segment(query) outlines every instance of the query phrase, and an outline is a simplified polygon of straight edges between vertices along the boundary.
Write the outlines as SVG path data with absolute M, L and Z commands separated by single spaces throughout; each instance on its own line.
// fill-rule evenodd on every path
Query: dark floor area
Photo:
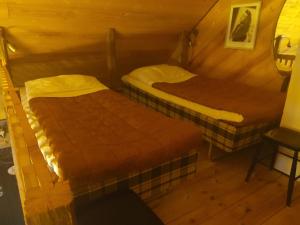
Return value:
M 11 150 L 9 149 L 0 149 L 0 225 L 24 225 L 24 223 L 21 206 L 19 196 L 16 180 L 15 176 L 9 175 L 7 171 L 9 167 L 13 165 L 12 161 Z
M 132 191 L 127 189 L 117 191 L 99 199 L 91 201 L 86 204 L 79 203 L 75 201 L 75 211 L 78 225 L 90 225 L 94 224 L 109 225 L 163 225 L 162 221 L 155 215 L 152 211 L 139 197 L 139 196 Z

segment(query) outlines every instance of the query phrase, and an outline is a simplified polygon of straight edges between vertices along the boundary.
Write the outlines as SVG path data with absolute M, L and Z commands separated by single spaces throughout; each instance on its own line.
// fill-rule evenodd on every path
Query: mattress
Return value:
M 203 76 L 195 76 L 186 81 L 173 84 L 165 82 L 159 82 L 152 85 L 153 87 L 173 95 L 184 98 L 199 104 L 218 109 L 229 111 L 233 111 L 240 114 L 244 117 L 241 122 L 225 121 L 236 126 L 243 126 L 247 125 L 273 121 L 281 118 L 285 102 L 286 93 L 278 91 L 272 91 L 257 87 L 254 87 L 228 79 L 223 80 L 210 78 Z
M 152 80 L 150 82 L 146 79 L 142 86 L 136 84 L 138 83 L 129 81 L 126 75 L 123 79 L 125 84 L 124 91 L 128 96 L 171 117 L 184 119 L 185 120 L 190 120 L 199 126 L 203 133 L 203 138 L 215 146 L 227 152 L 231 152 L 239 150 L 258 143 L 261 141 L 261 134 L 277 126 L 278 126 L 279 120 L 275 120 L 266 122 L 262 122 L 238 126 L 235 125 L 236 122 L 232 122 L 232 120 L 219 119 L 206 112 L 200 112 L 194 108 L 188 105 L 184 105 L 177 103 L 168 98 L 164 98 L 152 92 L 147 88 L 143 87 L 149 87 L 149 84 L 156 83 Z M 142 76 L 139 70 L 138 76 Z M 188 76 L 187 80 L 193 76 Z M 150 73 L 151 71 L 146 70 Z M 135 78 L 131 80 L 135 80 Z
M 192 148 L 187 150 L 182 154 L 176 155 L 169 160 L 152 165 L 151 168 L 143 168 L 140 170 L 136 170 L 129 172 L 122 176 L 118 175 L 114 177 L 112 176 L 100 181 L 99 180 L 88 180 L 80 179 L 80 182 L 73 182 L 71 178 L 71 185 L 75 190 L 74 191 L 79 195 L 88 192 L 94 193 L 97 189 L 97 195 L 113 191 L 121 187 L 127 186 L 146 197 L 153 194 L 153 190 L 163 190 L 182 179 L 194 174 L 196 170 L 197 152 Z M 49 139 L 47 138 L 44 130 L 28 106 L 28 102 L 25 98 L 34 99 L 34 95 L 39 97 L 35 99 L 40 99 L 44 97 L 38 94 L 34 91 L 28 91 L 27 95 L 23 94 L 25 89 L 21 90 L 22 102 L 30 123 L 37 136 L 38 142 L 42 152 L 50 167 L 60 176 L 61 174 L 59 163 L 53 152 Z M 82 96 L 89 95 L 88 91 L 84 88 L 78 92 L 74 92 L 74 90 L 67 90 L 64 86 L 64 92 L 67 92 L 67 97 L 81 96 L 80 92 L 85 94 Z M 56 90 L 54 91 L 48 86 L 46 95 L 48 100 L 52 95 L 55 98 L 62 95 Z M 97 86 L 92 88 L 92 93 L 98 92 L 105 89 L 107 93 L 107 88 L 102 86 Z M 40 88 L 44 85 L 34 85 Z M 61 80 L 57 82 L 61 84 Z M 30 82 L 27 86 L 31 86 Z M 70 77 L 68 74 L 68 80 Z
M 237 113 L 223 110 L 220 110 L 202 105 L 177 96 L 172 95 L 152 87 L 152 84 L 159 82 L 177 83 L 185 81 L 195 76 L 195 75 L 179 67 L 162 64 L 163 65 L 159 65 L 139 68 L 133 71 L 129 74 L 122 77 L 122 79 L 125 84 L 129 84 L 151 94 L 151 95 L 167 101 L 174 104 L 190 109 L 194 111 L 208 116 L 215 119 L 230 121 L 235 122 L 240 122 L 243 120 L 243 116 Z
M 52 148 L 50 146 L 49 141 L 37 118 L 31 110 L 28 103 L 30 99 L 37 97 L 58 97 L 67 96 L 72 97 L 107 89 L 107 87 L 98 82 L 96 78 L 88 76 L 84 76 L 77 74 L 70 75 L 63 75 L 49 78 L 45 79 L 37 79 L 32 82 L 32 81 L 27 82 L 27 91 L 24 86 L 24 88 L 20 88 L 20 92 L 21 102 L 29 123 L 34 132 L 36 136 L 39 147 L 44 157 L 47 162 L 50 169 L 54 172 L 60 177 L 60 173 L 56 158 L 54 157 Z

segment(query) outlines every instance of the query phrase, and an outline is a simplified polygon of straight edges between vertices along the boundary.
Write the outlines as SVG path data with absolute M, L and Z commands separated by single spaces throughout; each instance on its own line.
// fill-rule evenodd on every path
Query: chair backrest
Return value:
M 287 93 L 287 96 L 283 114 L 281 122 L 281 126 L 289 128 L 295 130 L 300 131 L 300 119 L 299 121 L 300 115 L 300 65 L 300 48 L 298 48 L 297 53 L 292 71 L 291 79 Z
M 290 72 L 292 69 L 292 67 L 295 60 L 295 55 L 283 54 L 279 52 L 280 44 L 284 36 L 280 35 L 275 38 L 274 49 L 274 60 L 281 64 L 285 64 L 283 65 L 290 67 Z M 289 47 L 290 47 L 289 43 L 288 46 Z

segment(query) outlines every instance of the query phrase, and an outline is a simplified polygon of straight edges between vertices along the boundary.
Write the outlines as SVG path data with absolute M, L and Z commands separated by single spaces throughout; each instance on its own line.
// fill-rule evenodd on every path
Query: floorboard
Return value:
M 300 186 L 296 184 L 295 192 L 293 198 L 292 207 L 285 207 L 288 177 L 278 172 L 269 169 L 263 165 L 258 165 L 250 181 L 247 184 L 244 180 L 251 158 L 253 150 L 250 149 L 229 155 L 221 159 L 214 161 L 209 160 L 206 151 L 200 152 L 200 158 L 198 164 L 198 171 L 195 177 L 186 181 L 174 188 L 167 194 L 161 198 L 148 203 L 153 210 L 163 221 L 166 225 L 266 225 L 300 225 L 299 210 L 300 212 Z M 24 224 L 15 177 L 7 174 L 7 169 L 12 165 L 11 160 L 10 150 L 0 150 L 0 184 L 3 194 L 0 198 L 0 225 L 22 225 Z
M 292 207 L 287 207 L 283 208 L 280 212 L 273 215 L 273 216 L 263 223 L 263 225 L 283 225 L 287 223 L 293 225 L 300 225 L 299 213 L 300 209 L 300 198 L 296 198 L 298 199 L 295 199 L 292 205 Z
M 288 177 L 278 172 L 269 169 L 263 165 L 258 165 L 249 183 L 244 182 L 245 177 L 252 155 L 253 150 L 249 150 L 236 153 L 217 161 L 212 162 L 207 159 L 206 153 L 200 152 L 199 169 L 197 175 L 193 178 L 181 184 L 159 200 L 150 203 L 150 206 L 159 217 L 168 225 L 190 225 L 194 224 L 213 225 L 246 225 L 263 224 L 269 225 L 273 224 L 284 225 L 300 224 L 300 218 L 296 218 L 297 212 L 300 208 L 300 190 L 296 187 L 294 195 L 294 204 L 291 209 L 285 206 Z

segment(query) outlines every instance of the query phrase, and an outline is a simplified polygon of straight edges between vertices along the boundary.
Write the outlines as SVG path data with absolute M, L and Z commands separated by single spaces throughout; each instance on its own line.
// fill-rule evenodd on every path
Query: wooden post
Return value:
M 0 51 L 0 58 L 2 62 L 2 65 L 6 66 L 8 61 L 8 57 L 7 50 L 6 42 L 5 38 L 4 29 L 3 27 L 0 27 L 0 46 L 1 44 Z
M 187 66 L 188 60 L 188 53 L 189 41 L 188 32 L 185 31 L 180 33 L 177 46 L 176 48 L 172 54 L 169 60 L 169 63 L 174 64 L 175 64 L 184 68 Z
M 182 32 L 180 38 L 181 43 L 182 47 L 181 55 L 180 59 L 182 60 L 180 62 L 182 67 L 185 68 L 186 68 L 188 60 L 188 56 L 189 40 L 189 36 L 188 32 Z
M 120 79 L 117 66 L 116 51 L 116 32 L 114 28 L 110 28 L 108 31 L 107 40 L 107 63 L 109 79 L 110 87 L 117 90 L 120 89 L 120 83 L 119 79 Z

